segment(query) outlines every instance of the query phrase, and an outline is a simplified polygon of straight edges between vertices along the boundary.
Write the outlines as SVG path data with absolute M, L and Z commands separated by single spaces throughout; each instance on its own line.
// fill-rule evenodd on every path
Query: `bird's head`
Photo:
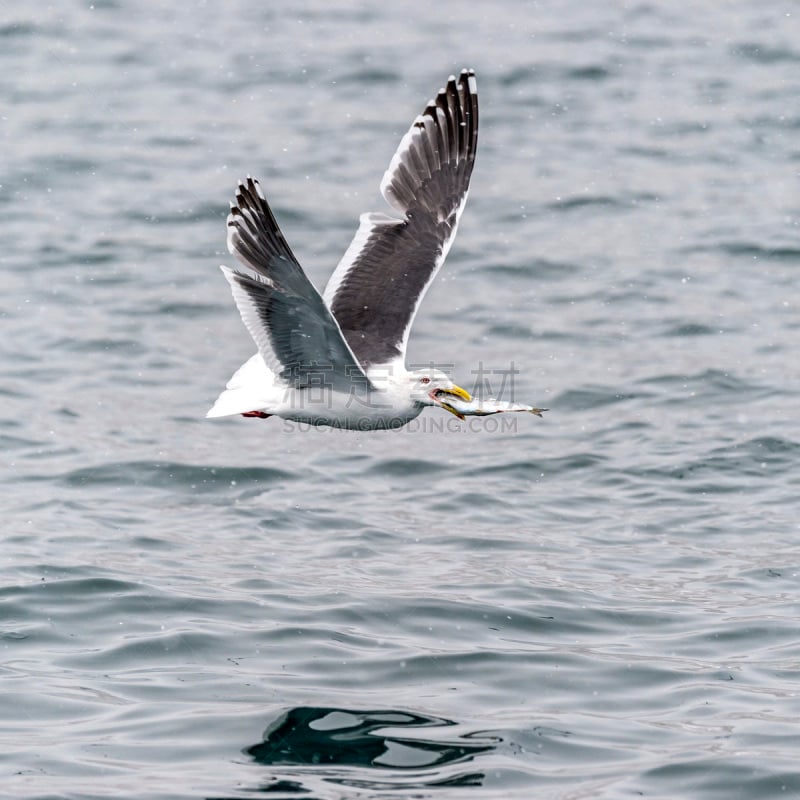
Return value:
M 470 393 L 458 386 L 442 371 L 434 369 L 423 369 L 408 372 L 411 398 L 422 405 L 431 406 L 439 406 L 459 416 L 448 404 L 448 398 L 455 397 L 468 402 L 472 400 Z

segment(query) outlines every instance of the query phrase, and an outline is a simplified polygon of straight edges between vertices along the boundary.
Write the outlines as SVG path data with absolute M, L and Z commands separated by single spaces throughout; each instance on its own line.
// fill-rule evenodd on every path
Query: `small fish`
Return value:
M 453 395 L 448 395 L 446 401 L 441 403 L 442 407 L 462 420 L 469 416 L 483 416 L 507 412 L 527 412 L 540 416 L 549 409 L 533 407 L 529 405 L 503 401 L 493 398 L 478 399 L 473 397 L 470 401 L 463 400 Z

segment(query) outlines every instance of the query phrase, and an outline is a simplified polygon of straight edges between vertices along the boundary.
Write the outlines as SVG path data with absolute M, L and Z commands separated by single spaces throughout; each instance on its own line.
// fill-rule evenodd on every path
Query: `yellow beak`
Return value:
M 449 412 L 454 415 L 462 421 L 463 421 L 467 418 L 461 413 L 447 403 L 442 403 L 441 407 Z
M 468 402 L 471 402 L 472 398 L 470 394 L 464 389 L 454 384 L 453 387 L 446 390 L 442 390 L 444 393 L 451 394 L 460 398 Z
M 452 388 L 445 390 L 440 390 L 440 394 L 449 394 L 469 402 L 473 399 L 471 396 L 466 390 L 454 384 Z M 445 401 L 440 401 L 441 407 L 449 412 L 461 420 L 465 420 L 465 416 Z

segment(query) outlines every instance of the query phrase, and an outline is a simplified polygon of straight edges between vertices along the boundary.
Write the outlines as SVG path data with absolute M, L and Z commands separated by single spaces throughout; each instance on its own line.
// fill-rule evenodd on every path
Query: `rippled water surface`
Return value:
M 795 2 L 464 3 L 342 4 L 69 2 L 48 6 L 0 2 L 0 181 L 2 532 L 0 563 L 0 796 L 18 798 L 571 798 L 800 798 L 800 307 L 800 113 L 800 14 Z M 216 265 L 225 261 L 225 215 L 238 177 L 259 176 L 287 236 L 318 287 L 323 286 L 365 210 L 382 209 L 377 185 L 403 131 L 450 72 L 474 66 L 481 96 L 481 139 L 471 194 L 455 246 L 414 327 L 409 359 L 446 365 L 459 384 L 551 408 L 547 415 L 472 419 L 468 425 L 433 409 L 400 432 L 351 433 L 251 419 L 205 420 L 203 415 L 235 367 L 254 351 Z

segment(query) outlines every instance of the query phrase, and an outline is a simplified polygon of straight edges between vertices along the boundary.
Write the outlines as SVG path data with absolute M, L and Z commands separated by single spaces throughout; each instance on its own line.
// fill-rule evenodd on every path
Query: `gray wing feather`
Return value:
M 478 112 L 476 79 L 473 71 L 463 70 L 458 79 L 451 77 L 448 83 L 428 105 L 402 140 L 381 183 L 382 194 L 389 204 L 404 215 L 403 219 L 393 219 L 377 214 L 362 215 L 359 229 L 328 284 L 324 297 L 356 357 L 364 365 L 381 364 L 404 356 L 410 327 L 422 298 L 444 260 L 455 233 L 466 198 L 477 146 Z
M 228 220 L 228 248 L 242 263 L 257 274 L 250 275 L 223 267 L 223 272 L 231 285 L 234 298 L 243 320 L 267 365 L 283 382 L 292 387 L 329 386 L 340 391 L 347 391 L 358 384 L 367 385 L 367 379 L 343 336 L 338 324 L 298 263 L 281 232 L 257 181 L 249 178 L 240 184 Z

